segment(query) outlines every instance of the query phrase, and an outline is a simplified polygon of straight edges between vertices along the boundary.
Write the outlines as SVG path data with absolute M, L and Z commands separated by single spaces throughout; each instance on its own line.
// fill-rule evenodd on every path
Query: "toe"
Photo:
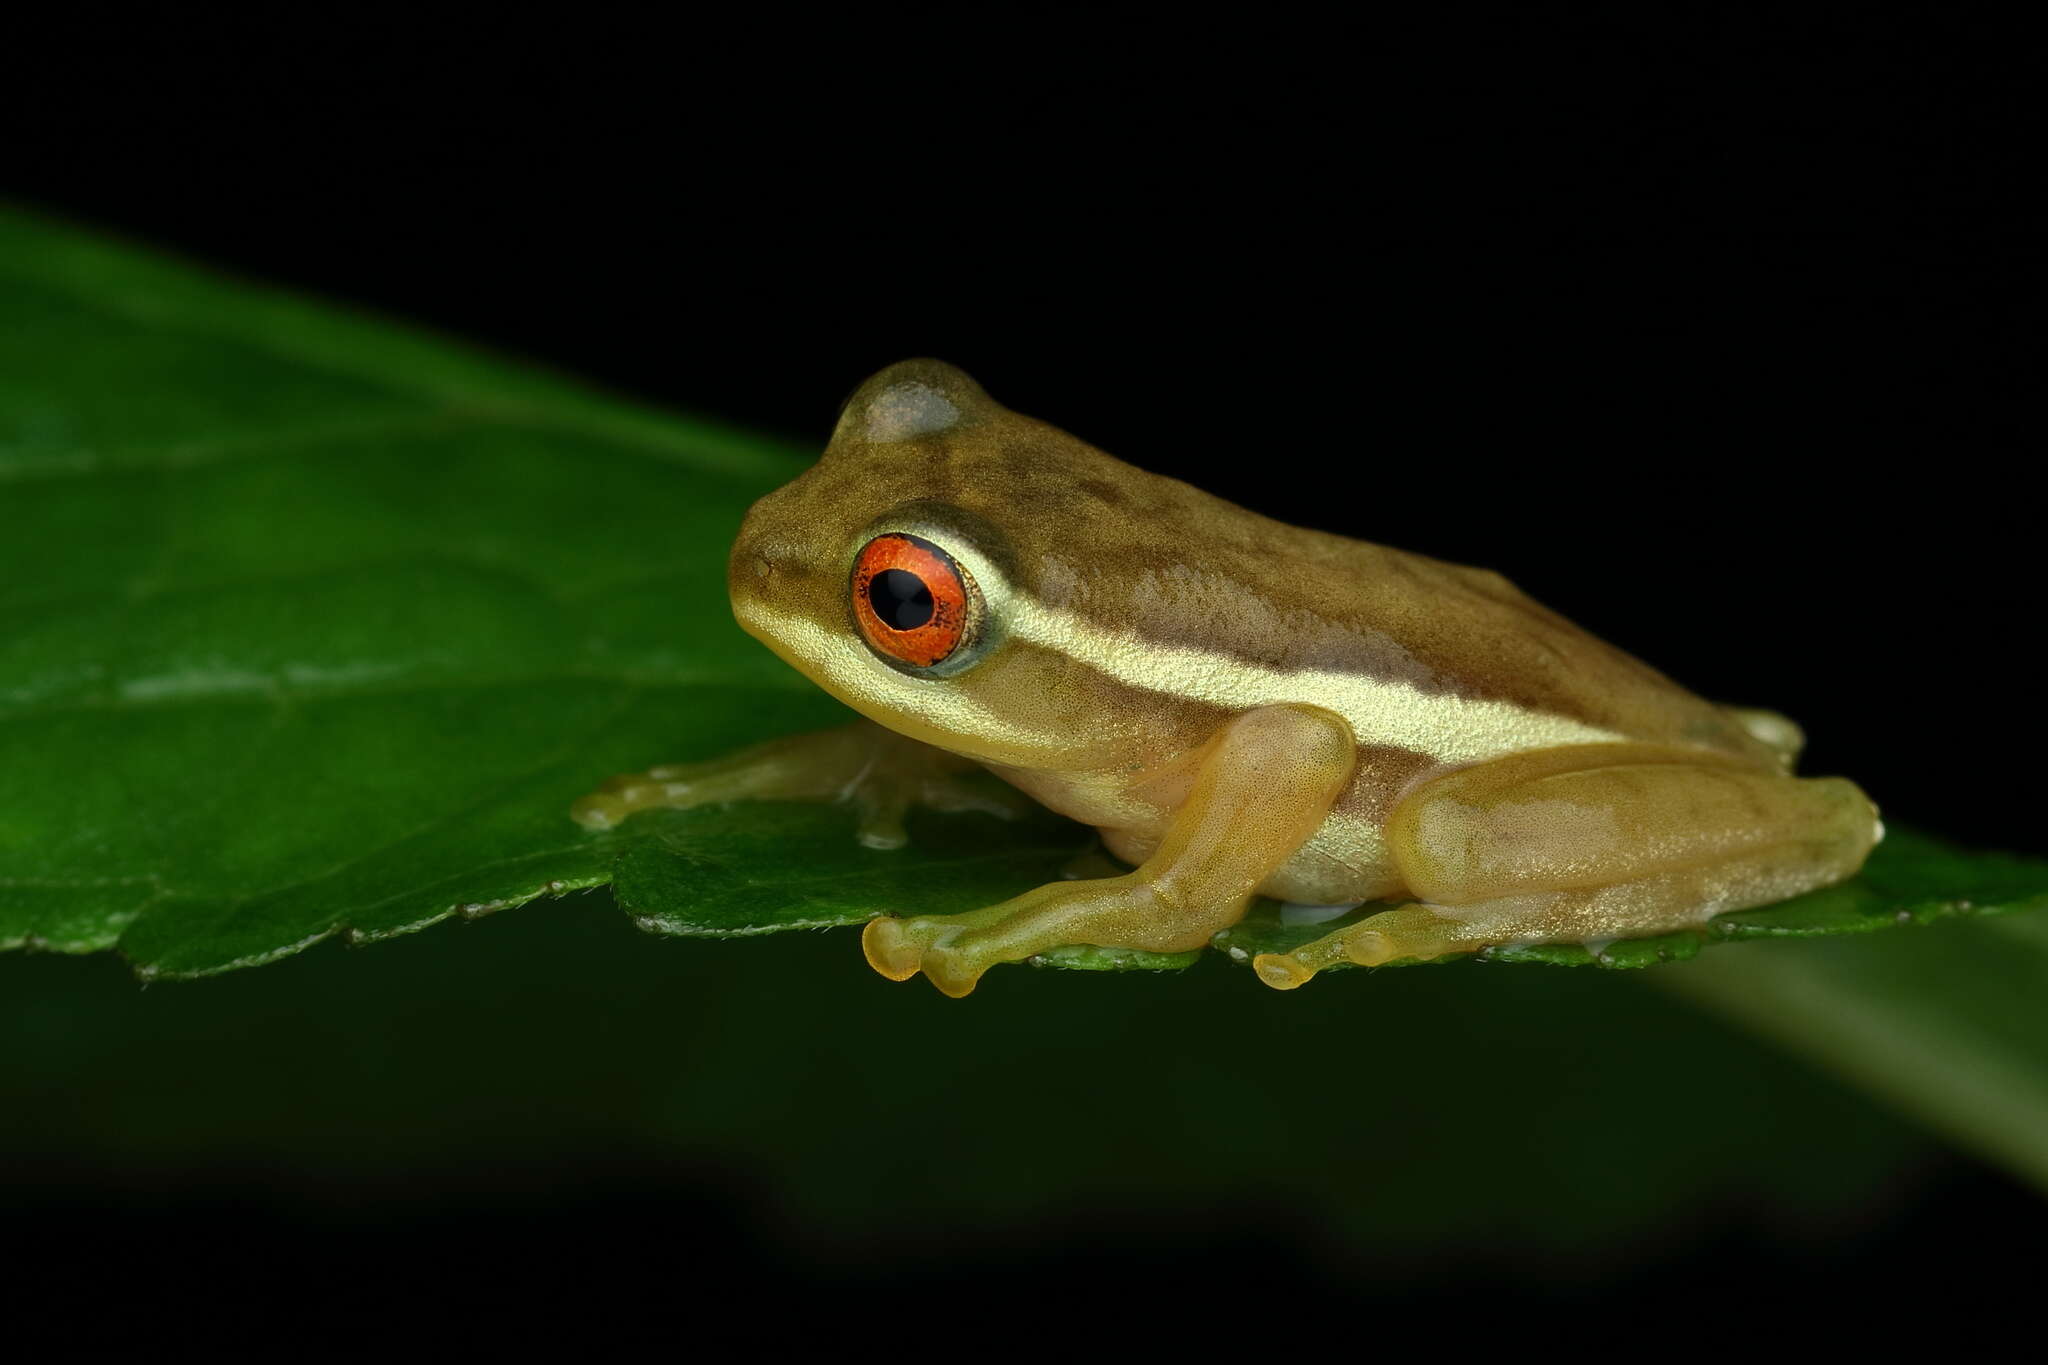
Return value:
M 1259 954 L 1254 959 L 1253 965 L 1255 972 L 1263 983 L 1277 990 L 1293 990 L 1306 983 L 1315 974 L 1290 954 Z
M 1347 938 L 1344 944 L 1345 955 L 1352 963 L 1362 966 L 1377 966 L 1392 960 L 1397 954 L 1392 942 L 1386 935 L 1377 931 L 1362 931 Z
M 905 933 L 905 922 L 895 917 L 881 916 L 869 922 L 862 933 L 862 947 L 868 963 L 874 970 L 893 981 L 905 981 L 919 971 L 922 948 Z
M 570 815 L 575 822 L 587 829 L 600 830 L 612 827 L 623 819 L 624 811 L 620 803 L 614 799 L 601 793 L 594 793 L 578 800 L 571 807 Z
M 923 952 L 922 969 L 932 984 L 950 998 L 962 998 L 972 993 L 985 969 L 984 965 L 956 951 L 941 947 L 933 947 Z

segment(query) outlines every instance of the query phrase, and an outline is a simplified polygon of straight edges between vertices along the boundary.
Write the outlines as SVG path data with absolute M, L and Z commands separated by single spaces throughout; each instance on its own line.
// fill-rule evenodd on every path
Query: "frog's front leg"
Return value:
M 913 805 L 945 811 L 976 810 L 1009 818 L 1030 809 L 1032 802 L 1007 787 L 963 781 L 978 764 L 864 720 L 835 729 L 783 737 L 705 761 L 657 767 L 643 773 L 618 775 L 572 805 L 572 817 L 591 830 L 613 827 L 636 811 L 662 807 L 679 808 L 746 800 L 847 801 L 857 809 L 859 841 L 872 848 L 899 848 L 907 842 L 903 818 Z
M 1856 786 L 1842 779 L 1797 779 L 1685 750 L 1619 744 L 1574 747 L 1512 755 L 1436 778 L 1407 795 L 1390 816 L 1386 832 L 1390 854 L 1416 904 L 1381 912 L 1287 954 L 1261 954 L 1253 963 L 1263 982 L 1282 990 L 1300 986 L 1323 967 L 1343 962 L 1369 966 L 1406 958 L 1431 958 L 1511 943 L 1603 941 L 1696 927 L 1717 914 L 1776 902 L 1852 875 L 1882 834 L 1875 808 Z
M 1331 713 L 1305 706 L 1270 706 L 1239 715 L 1208 743 L 1189 792 L 1153 854 L 1136 870 L 1116 878 L 1047 885 L 995 906 L 960 915 L 875 919 L 862 934 L 868 962 L 881 974 L 902 981 L 922 970 L 946 995 L 965 996 L 989 967 L 1074 943 L 1172 953 L 1201 947 L 1217 932 L 1240 920 L 1256 888 L 1293 855 L 1321 824 L 1355 764 L 1356 742 L 1346 722 Z

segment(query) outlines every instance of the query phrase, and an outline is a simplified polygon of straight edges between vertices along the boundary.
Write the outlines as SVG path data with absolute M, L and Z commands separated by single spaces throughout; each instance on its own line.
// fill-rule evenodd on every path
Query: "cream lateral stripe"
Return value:
M 969 550 L 970 569 L 1001 626 L 1017 638 L 1074 658 L 1131 687 L 1235 710 L 1286 703 L 1317 705 L 1344 717 L 1361 743 L 1393 745 L 1428 755 L 1439 762 L 1472 762 L 1526 749 L 1617 740 L 1618 733 L 1559 716 L 1530 711 L 1508 702 L 1423 693 L 1410 685 L 1334 670 L 1280 670 L 1178 644 L 1136 640 L 1018 594 L 993 566 Z
M 847 638 L 845 630 L 821 627 L 801 616 L 788 614 L 754 601 L 743 607 L 745 614 L 764 621 L 764 636 L 779 655 L 803 672 L 815 671 L 818 681 L 843 699 L 882 692 L 889 704 L 907 716 L 927 718 L 934 726 L 964 736 L 997 737 L 1017 726 L 981 705 L 962 689 L 899 675 L 872 657 L 861 642 Z

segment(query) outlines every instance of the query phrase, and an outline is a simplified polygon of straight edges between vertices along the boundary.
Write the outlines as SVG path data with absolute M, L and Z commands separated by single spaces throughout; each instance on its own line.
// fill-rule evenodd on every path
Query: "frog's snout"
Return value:
M 744 525 L 733 546 L 728 563 L 728 582 L 729 592 L 736 610 L 747 600 L 767 598 L 788 580 L 789 548 L 776 545 L 775 537 Z
M 773 645 L 777 636 L 788 631 L 792 621 L 805 620 L 817 613 L 810 599 L 818 589 L 818 574 L 810 567 L 803 544 L 767 530 L 746 527 L 735 542 L 728 565 L 728 594 L 735 619 L 745 631 Z

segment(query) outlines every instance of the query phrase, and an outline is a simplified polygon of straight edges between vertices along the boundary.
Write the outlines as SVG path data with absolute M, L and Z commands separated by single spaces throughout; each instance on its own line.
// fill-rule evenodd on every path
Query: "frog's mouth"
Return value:
M 771 547 L 752 547 L 744 543 L 735 548 L 729 572 L 729 598 L 736 624 L 813 683 L 852 705 L 847 672 L 866 664 L 866 650 L 848 638 L 853 630 L 845 609 L 820 573 L 804 560 L 774 553 Z
M 813 560 L 801 544 L 757 529 L 757 518 L 751 514 L 734 543 L 728 562 L 728 596 L 736 620 L 744 630 L 783 653 L 777 641 L 793 632 L 800 633 L 807 622 L 839 619 Z

